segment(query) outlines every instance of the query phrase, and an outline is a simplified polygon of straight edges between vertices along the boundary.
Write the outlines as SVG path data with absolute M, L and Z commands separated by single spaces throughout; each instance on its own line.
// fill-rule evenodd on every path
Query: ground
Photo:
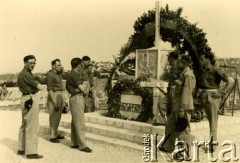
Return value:
M 58 144 L 50 143 L 48 140 L 48 136 L 41 135 L 39 138 L 39 147 L 38 149 L 39 153 L 45 157 L 43 159 L 35 160 L 29 160 L 24 157 L 26 156 L 20 156 L 16 154 L 17 150 L 18 131 L 20 126 L 21 120 L 21 111 L 12 111 L 6 110 L 4 111 L 0 111 L 0 123 L 1 121 L 0 130 L 1 134 L 0 135 L 0 163 L 18 163 L 33 162 L 56 163 L 88 163 L 108 163 L 112 162 L 116 163 L 120 162 L 133 163 L 137 163 L 142 162 L 142 152 L 140 152 L 133 150 L 126 149 L 122 147 L 118 147 L 105 144 L 101 144 L 89 141 L 88 142 L 89 147 L 93 149 L 93 153 L 85 153 L 75 149 L 71 149 L 70 147 L 69 141 L 65 140 Z
M 70 149 L 70 142 L 68 139 L 62 140 L 60 144 L 49 143 L 49 135 L 39 135 L 39 145 L 38 149 L 39 153 L 45 157 L 43 159 L 35 160 L 28 160 L 25 156 L 21 156 L 17 155 L 18 133 L 21 122 L 21 112 L 13 107 L 4 108 L 0 107 L 0 147 L 0 163 L 26 163 L 30 162 L 49 163 L 100 163 L 138 163 L 142 162 L 143 151 L 138 151 L 131 149 L 127 149 L 123 147 L 113 146 L 108 144 L 100 143 L 89 141 L 87 142 L 90 148 L 93 149 L 93 153 L 85 153 L 75 149 Z M 226 136 L 219 134 L 219 139 L 220 143 L 218 149 L 214 155 L 215 157 L 219 154 L 221 150 L 228 148 L 221 146 L 224 140 L 230 140 L 234 142 L 236 146 L 236 155 L 239 159 L 240 155 L 239 147 L 240 143 L 240 135 L 238 131 L 238 124 L 234 125 L 234 123 L 232 126 L 220 125 L 219 130 L 229 131 L 233 132 L 235 130 L 235 134 Z M 199 158 L 199 162 L 204 163 L 208 162 L 208 155 L 201 150 L 200 151 Z M 162 158 L 158 152 L 158 162 L 164 163 L 169 162 Z M 225 118 L 220 118 L 219 121 L 226 120 L 229 116 L 229 121 L 231 118 L 230 113 L 227 114 L 230 115 Z M 240 117 L 240 111 L 234 113 L 234 117 Z M 204 130 L 196 133 L 201 134 L 204 132 L 209 132 Z M 240 162 L 240 160 L 236 161 L 229 161 L 232 162 Z M 40 114 L 45 114 L 47 113 L 40 112 Z M 40 124 L 45 123 L 47 122 L 41 122 L 40 120 Z M 217 162 L 223 162 L 218 160 Z M 195 132 L 195 136 L 197 136 Z

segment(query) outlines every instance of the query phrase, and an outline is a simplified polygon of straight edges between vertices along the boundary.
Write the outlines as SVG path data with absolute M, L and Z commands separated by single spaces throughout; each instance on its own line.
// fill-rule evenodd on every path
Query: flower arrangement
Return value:
M 139 116 L 135 119 L 130 119 L 133 120 L 144 122 L 146 122 L 148 119 L 153 117 L 152 109 L 153 101 L 153 97 L 151 89 L 146 88 L 142 88 L 140 85 L 140 81 L 142 80 L 136 79 L 138 80 L 130 79 L 124 79 L 122 80 L 118 80 L 113 87 L 108 90 L 108 112 L 107 116 L 110 117 L 125 119 L 127 119 L 128 118 L 122 115 L 121 114 L 119 110 L 120 110 L 121 102 L 120 103 L 122 93 L 127 91 L 131 91 L 136 95 L 138 95 L 142 97 L 142 109 L 140 112 Z

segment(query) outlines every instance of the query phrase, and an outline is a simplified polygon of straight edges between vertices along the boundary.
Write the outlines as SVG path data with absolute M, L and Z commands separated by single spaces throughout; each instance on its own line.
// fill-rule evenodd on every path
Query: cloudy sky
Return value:
M 5 73 L 15 73 L 20 71 L 24 65 L 22 59 L 25 55 L 34 54 L 37 58 L 37 64 L 34 72 L 45 72 L 50 69 L 50 61 L 56 58 L 61 59 L 65 69 L 70 69 L 70 60 L 74 57 L 81 57 L 88 54 L 94 61 L 112 61 L 112 55 L 118 54 L 121 46 L 127 42 L 128 38 L 133 32 L 133 25 L 139 16 L 155 7 L 155 0 L 49 0 L 0 0 L 0 74 Z M 240 51 L 239 47 L 240 43 L 240 1 L 236 0 L 177 0 L 163 0 L 159 2 L 163 7 L 168 3 L 170 9 L 175 9 L 179 7 L 183 7 L 183 16 L 188 19 L 191 23 L 198 23 L 198 27 L 204 30 L 210 46 L 217 57 L 240 57 Z

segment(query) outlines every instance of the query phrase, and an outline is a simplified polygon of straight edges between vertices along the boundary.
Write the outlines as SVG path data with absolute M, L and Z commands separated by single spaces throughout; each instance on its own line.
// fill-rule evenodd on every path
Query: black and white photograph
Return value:
M 32 162 L 47 163 L 130 163 L 159 162 L 163 163 L 174 162 L 197 162 L 201 163 L 214 162 L 240 162 L 240 86 L 240 49 L 240 1 L 236 0 L 67 0 L 0 0 L 0 145 L 0 163 L 28 163 Z

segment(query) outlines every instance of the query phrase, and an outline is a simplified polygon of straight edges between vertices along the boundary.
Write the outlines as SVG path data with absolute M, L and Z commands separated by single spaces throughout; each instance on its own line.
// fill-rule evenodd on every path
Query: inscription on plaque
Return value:
M 136 67 L 136 78 L 144 77 L 156 79 L 158 78 L 158 50 L 137 50 Z
M 125 94 L 121 94 L 121 100 L 120 113 L 125 116 L 127 117 L 136 118 L 137 118 L 142 109 L 141 102 L 142 104 L 142 97 L 137 95 L 131 95 Z

